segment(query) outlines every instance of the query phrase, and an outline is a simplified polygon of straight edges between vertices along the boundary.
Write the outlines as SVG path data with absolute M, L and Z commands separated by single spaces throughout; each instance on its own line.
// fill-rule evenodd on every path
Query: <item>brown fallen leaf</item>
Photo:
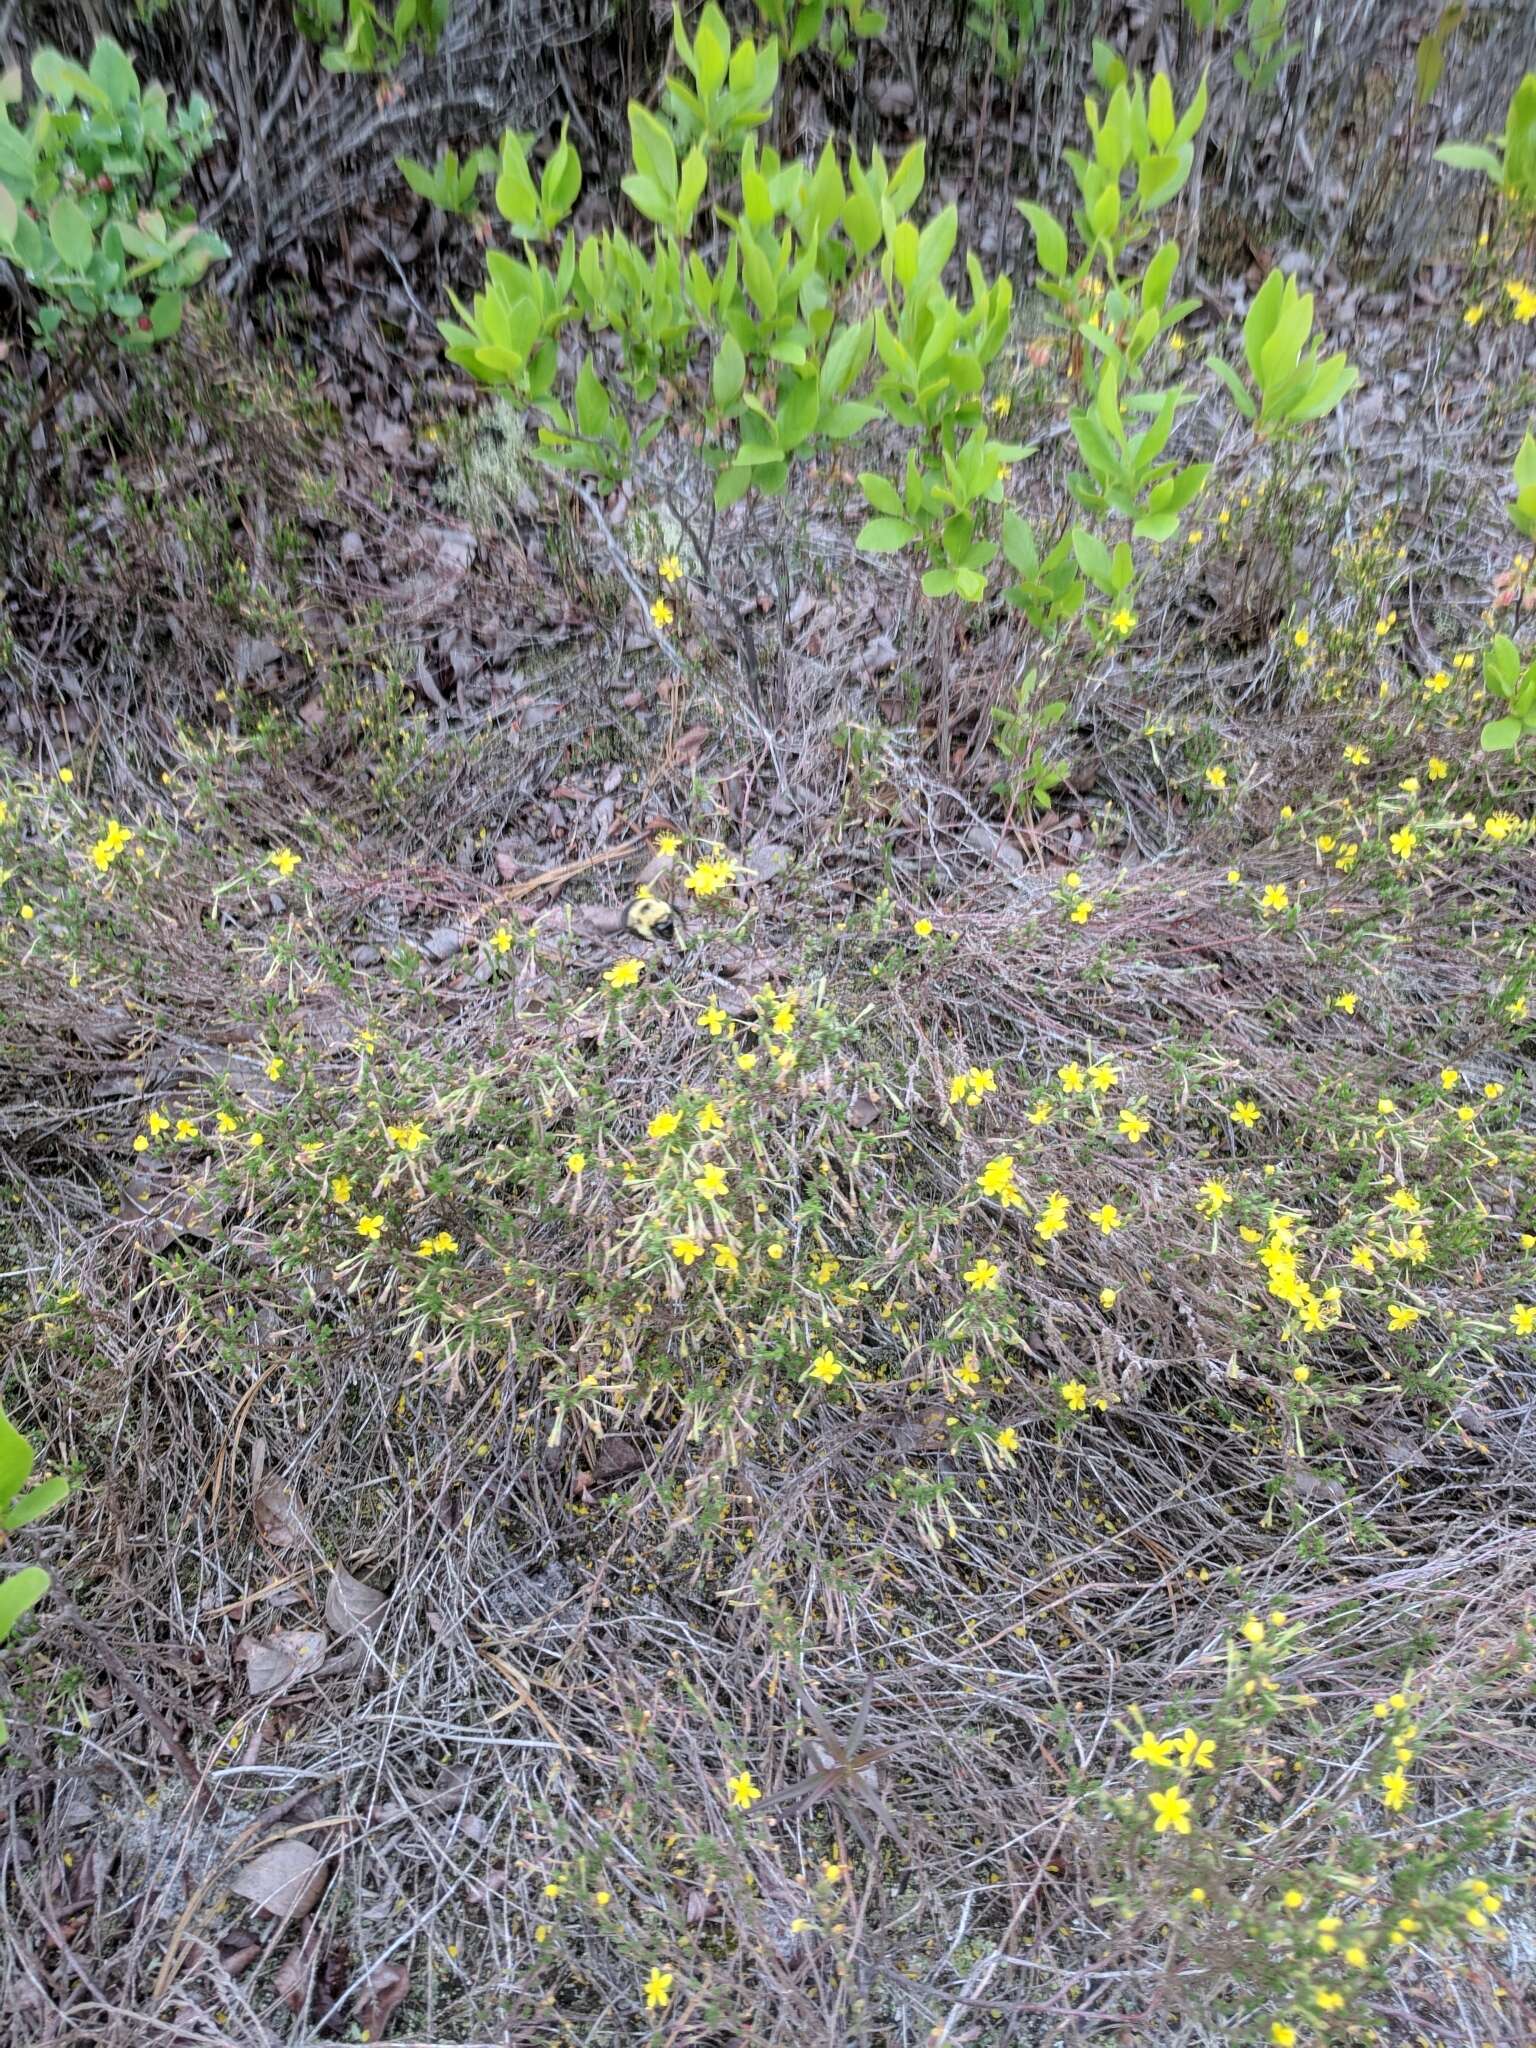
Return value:
M 273 1989 L 296 2019 L 302 2017 L 309 2005 L 318 1955 L 320 1936 L 319 1924 L 311 1922 L 301 1939 L 284 1959 L 274 1975 Z
M 342 1568 L 336 1567 L 327 1591 L 324 1613 L 327 1626 L 338 1636 L 371 1632 L 381 1618 L 387 1603 L 387 1595 L 357 1579 Z
M 264 1912 L 281 1919 L 301 1917 L 312 1910 L 326 1887 L 326 1862 L 310 1844 L 295 1838 L 276 1842 L 246 1865 L 233 1881 L 230 1890 Z
M 119 1215 L 132 1228 L 137 1248 L 154 1252 L 163 1250 L 183 1236 L 211 1238 L 217 1231 L 217 1209 L 205 1185 L 178 1185 L 164 1176 L 133 1170 L 123 1179 Z M 210 1170 L 205 1167 L 199 1179 L 206 1184 Z
M 253 1495 L 252 1512 L 258 1536 L 273 1550 L 282 1550 L 307 1541 L 309 1532 L 294 1490 L 289 1483 L 275 1475 L 260 1484 Z
M 220 1966 L 229 1976 L 236 1978 L 263 1954 L 263 1944 L 246 1929 L 241 1928 L 233 1931 L 220 1942 L 217 1953 Z
M 356 2019 L 363 2039 L 371 2042 L 381 2040 L 391 2017 L 409 1993 L 411 1980 L 408 1969 L 404 1965 L 385 1961 L 373 1966 L 362 1986 L 356 2011 Z
M 318 1630 L 297 1629 L 276 1632 L 266 1639 L 247 1639 L 235 1653 L 245 1661 L 248 1682 L 253 1693 L 258 1694 L 283 1688 L 301 1671 L 317 1667 L 326 1651 L 326 1637 Z

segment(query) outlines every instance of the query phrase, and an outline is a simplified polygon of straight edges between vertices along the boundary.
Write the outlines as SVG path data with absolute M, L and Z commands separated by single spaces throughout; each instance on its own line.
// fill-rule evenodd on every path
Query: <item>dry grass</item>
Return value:
M 1129 1709 L 1204 1724 L 1226 1698 L 1229 1641 L 1245 1615 L 1282 1608 L 1303 1631 L 1263 1761 L 1236 1765 L 1201 1827 L 1228 1854 L 1234 1902 L 1351 1856 L 1498 1872 L 1516 1930 L 1506 1947 L 1402 1951 L 1360 2017 L 1380 2041 L 1515 2042 L 1529 2035 L 1530 1589 L 1536 1577 L 1531 1348 L 1508 1330 L 1510 1301 L 1532 1299 L 1529 1032 L 1508 1015 L 1529 974 L 1530 830 L 1497 844 L 1450 821 L 1523 799 L 1477 757 L 1466 700 L 1422 698 L 1422 653 L 1472 643 L 1495 549 L 1490 481 L 1464 474 L 1459 498 L 1388 546 L 1368 541 L 1382 487 L 1229 495 L 1241 598 L 1212 626 L 1205 571 L 1167 562 L 1135 656 L 1083 682 L 1076 728 L 1102 779 L 1008 868 L 977 849 L 987 768 L 955 791 L 931 759 L 929 710 L 888 733 L 832 652 L 784 658 L 773 753 L 738 708 L 718 649 L 671 694 L 631 655 L 647 701 L 619 715 L 625 601 L 606 581 L 591 638 L 559 659 L 556 712 L 511 743 L 468 694 L 441 713 L 364 693 L 339 630 L 325 644 L 331 721 L 294 727 L 313 680 L 295 664 L 243 691 L 214 666 L 170 710 L 126 683 L 62 727 L 49 649 L 16 664 L 24 757 L 9 764 L 0 1152 L 9 1218 L 6 1405 L 79 1481 L 65 1516 L 29 1536 L 59 1589 L 7 1663 L 4 2006 L 36 2043 L 395 2041 L 746 2044 L 1249 2040 L 1282 2008 L 1252 1989 L 1242 1912 L 1201 1933 L 1179 1842 L 1140 1843 L 1122 1818 Z M 691 914 L 623 1000 L 599 976 L 629 943 L 593 923 L 565 935 L 500 880 L 491 855 L 523 833 L 522 879 L 555 865 L 557 809 L 579 858 L 668 819 L 696 840 L 773 838 L 791 857 L 782 875 Z M 646 1119 L 713 1092 L 730 1113 L 733 1168 L 786 1235 L 783 1267 L 756 1255 L 742 1293 L 656 1264 Z M 1435 1218 L 1434 1263 L 1409 1277 L 1425 1326 L 1392 1334 L 1370 1289 L 1323 1333 L 1297 1339 L 1234 1224 L 1304 1211 L 1334 1273 L 1390 1184 L 1416 1188 Z M 303 1925 L 273 1926 L 232 1889 L 258 1847 L 280 1838 L 323 1853 L 327 1887 Z M 1426 1730 L 1410 1817 L 1394 1823 L 1373 1790 L 1371 1703 L 1410 1683 Z M 1284 618 L 1248 641 L 1255 553 L 1302 546 L 1319 667 L 1299 663 Z M 982 1339 L 983 1385 L 958 1382 L 963 1266 L 982 1249 L 1006 1266 L 1011 1325 Z M 1057 1067 L 1105 1055 L 1153 1129 L 1132 1147 L 1060 1094 Z M 775 1081 L 744 998 L 764 982 L 801 991 L 800 1066 Z M 370 1173 L 391 1223 L 377 1256 L 326 1208 L 326 1177 Z M 250 1645 L 302 1628 L 324 1645 L 278 1694 L 252 1697 Z M 799 1375 L 819 1315 L 859 1372 L 856 1389 L 815 1396 Z M 82 856 L 105 810 L 124 816 L 143 850 L 102 879 Z M 336 1628 L 335 1568 L 388 1595 L 361 1640 Z M 979 1201 L 974 1176 L 1011 1149 L 1029 1201 L 1018 1215 Z M 419 1215 L 462 1248 L 438 1298 L 410 1250 Z M 764 1062 L 745 1079 L 695 1018 L 718 999 Z M 550 582 L 485 540 L 476 599 Z M 622 904 L 640 856 L 584 868 L 569 895 Z M 198 1144 L 132 1150 L 152 1106 L 199 1122 Z M 1017 650 L 996 644 L 957 689 L 977 719 Z M 420 1170 L 382 1145 L 387 1105 L 430 1126 Z M 866 625 L 892 608 L 833 561 L 828 597 Z M 350 500 L 376 568 L 411 528 Z M 1468 429 L 1423 418 L 1417 459 L 1465 458 Z M 111 620 L 67 605 L 77 663 L 101 659 Z M 1070 1191 L 1073 1228 L 1042 1246 L 1031 1225 L 1052 1188 Z M 991 1065 L 996 1093 L 952 1113 L 950 1075 Z M 1434 751 L 1455 764 L 1445 796 L 1397 788 Z M 1381 843 L 1411 815 L 1431 818 L 1410 869 Z M 1237 1192 L 1219 1232 L 1194 1206 L 1213 1176 Z M 327 598 L 364 614 L 322 529 Z M 1368 847 L 1343 874 L 1315 840 L 1354 832 Z M 736 1815 L 724 1781 L 747 1766 L 766 1797 Z M 644 2013 L 650 1968 L 676 1973 L 666 2013 Z M 474 935 L 441 962 L 417 949 L 448 924 Z M 1283 880 L 1302 914 L 1264 918 L 1260 890 Z M 614 761 L 619 818 L 594 823 L 593 804 Z M 283 844 L 305 854 L 292 885 L 262 865 Z M 1083 1220 L 1107 1199 L 1129 1218 L 1112 1237 Z M 1105 1404 L 1075 1416 L 1059 1393 L 1075 1380 Z M 1406 626 L 1383 650 L 1372 625 L 1390 602 Z

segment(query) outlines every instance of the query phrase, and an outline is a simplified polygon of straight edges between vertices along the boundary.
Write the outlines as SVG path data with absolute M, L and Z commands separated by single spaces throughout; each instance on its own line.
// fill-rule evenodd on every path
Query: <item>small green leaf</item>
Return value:
M 1480 171 L 1496 182 L 1503 182 L 1504 168 L 1500 157 L 1486 147 L 1465 144 L 1449 143 L 1437 148 L 1434 154 L 1436 160 L 1453 168 Z
M 896 552 L 905 547 L 918 537 L 918 529 L 905 519 L 895 516 L 873 518 L 865 523 L 857 538 L 856 545 L 861 551 L 873 553 Z
M 1491 752 L 1509 751 L 1517 745 L 1522 736 L 1522 722 L 1520 718 L 1507 716 L 1485 724 L 1481 733 L 1481 745 L 1483 750 Z
M 713 399 L 717 407 L 724 409 L 734 405 L 740 395 L 745 381 L 746 367 L 743 351 L 733 337 L 728 334 L 722 340 L 713 365 L 711 382 Z
M 75 201 L 65 195 L 54 201 L 49 214 L 49 229 L 56 251 L 68 269 L 82 274 L 89 266 L 94 249 L 92 231 L 84 213 Z
M 1220 358 L 1213 355 L 1207 358 L 1206 367 L 1221 379 L 1244 417 L 1251 421 L 1257 419 L 1257 406 L 1232 367 Z
M 0 1642 L 7 1641 L 17 1621 L 48 1592 L 51 1581 L 48 1573 L 37 1567 L 27 1567 L 9 1576 L 0 1586 Z
M 1016 207 L 1029 222 L 1035 234 L 1037 259 L 1042 270 L 1057 281 L 1065 277 L 1068 260 L 1068 245 L 1064 230 L 1048 211 L 1029 202 L 1019 201 Z

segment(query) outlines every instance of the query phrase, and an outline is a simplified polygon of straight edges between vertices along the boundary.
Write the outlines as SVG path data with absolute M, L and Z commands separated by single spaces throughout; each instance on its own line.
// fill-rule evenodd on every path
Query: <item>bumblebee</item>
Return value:
M 675 938 L 677 926 L 672 907 L 667 901 L 642 890 L 630 904 L 625 913 L 625 925 L 628 930 L 647 940 L 662 941 Z

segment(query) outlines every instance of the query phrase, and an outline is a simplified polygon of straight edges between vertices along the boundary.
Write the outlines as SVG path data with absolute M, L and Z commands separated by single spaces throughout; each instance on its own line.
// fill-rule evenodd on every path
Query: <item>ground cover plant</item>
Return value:
M 22 47 L 0 131 L 7 593 L 0 756 L 0 1788 L 0 1987 L 21 2039 L 52 2043 L 1307 2044 L 1518 2043 L 1532 2036 L 1536 1273 L 1531 1105 L 1536 909 L 1536 300 L 1524 46 L 1457 8 L 1403 29 L 1390 135 L 1402 188 L 1438 194 L 1406 283 L 1352 265 L 1348 180 L 1320 236 L 1278 239 L 1257 187 L 1336 175 L 1347 102 L 1321 96 L 1303 165 L 1277 141 L 1320 60 L 1287 7 L 960 9 L 943 34 L 971 119 L 957 136 L 897 90 L 929 34 L 893 10 L 716 6 L 580 30 L 633 50 L 610 107 L 508 101 L 478 125 L 389 125 L 464 60 L 473 7 L 304 7 L 263 16 L 275 68 L 185 70 L 176 29 L 145 8 L 91 48 Z M 378 126 L 385 182 L 285 271 L 269 223 L 239 228 L 257 85 Z

